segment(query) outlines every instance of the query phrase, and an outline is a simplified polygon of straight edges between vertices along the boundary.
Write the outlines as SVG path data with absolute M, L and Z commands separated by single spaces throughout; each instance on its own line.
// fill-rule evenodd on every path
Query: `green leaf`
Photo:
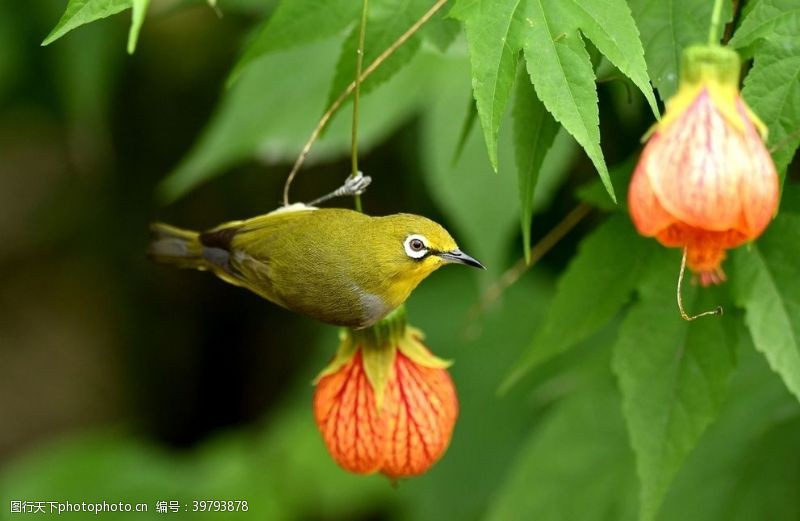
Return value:
M 254 63 L 234 86 L 226 92 L 215 113 L 195 144 L 181 162 L 159 186 L 159 194 L 163 200 L 172 200 L 184 194 L 190 189 L 243 161 L 255 158 L 266 164 L 294 161 L 323 111 L 328 87 L 340 41 L 332 39 L 307 46 L 271 54 Z M 402 123 L 430 97 L 430 81 L 434 81 L 438 73 L 435 60 L 421 53 L 413 63 L 385 85 L 363 98 L 360 134 L 362 150 L 366 150 Z M 324 137 L 315 144 L 310 157 L 312 161 L 334 157 L 349 151 L 351 119 L 334 117 Z M 286 74 L 286 70 L 294 70 L 294 74 Z
M 625 0 L 570 0 L 570 12 L 577 22 L 581 30 L 595 45 L 600 52 L 624 74 L 629 77 L 644 95 L 655 117 L 659 118 L 659 111 L 653 90 L 650 84 L 640 36 L 630 10 Z
M 454 9 L 452 15 L 462 19 L 465 24 L 471 62 L 473 90 L 492 168 L 497 171 L 498 167 L 497 150 L 498 133 L 514 82 L 519 52 L 521 48 L 524 29 L 523 20 L 523 11 L 527 0 L 479 0 L 469 3 L 462 1 Z
M 552 145 L 546 155 L 542 164 L 533 197 L 532 208 L 534 215 L 548 208 L 559 190 L 567 179 L 571 168 L 576 159 L 579 150 L 576 142 L 562 127 L 558 131 Z M 608 200 L 607 194 L 603 192 L 606 200 Z
M 266 160 L 279 161 L 290 161 L 299 150 L 323 107 L 327 79 L 332 73 L 333 61 L 338 41 L 329 40 L 317 44 L 272 54 L 261 59 L 245 72 L 240 81 L 224 93 L 211 120 L 189 152 L 157 189 L 162 200 L 171 201 L 238 162 L 260 155 Z M 295 74 L 286 74 L 285 70 L 295 70 Z M 303 63 L 304 67 L 296 68 L 296 63 Z
M 373 0 L 369 5 L 369 14 L 366 29 L 363 63 L 365 68 L 388 48 L 418 19 L 430 8 L 430 2 L 426 0 Z M 418 33 L 410 38 L 376 69 L 360 86 L 361 94 L 366 94 L 395 75 L 401 68 L 409 63 L 420 47 L 421 39 Z M 354 79 L 359 35 L 359 28 L 357 23 L 343 44 L 333 81 L 330 88 L 328 98 L 328 107 L 336 100 Z
M 209 0 L 208 4 L 214 11 L 217 16 L 224 16 L 231 13 L 236 13 L 244 15 L 260 20 L 266 19 L 275 9 L 280 0 Z
M 800 519 L 797 514 L 800 507 L 800 482 L 797 445 L 800 434 L 797 430 L 797 419 L 800 415 L 800 407 L 750 343 L 744 324 L 740 324 L 743 334 L 738 335 L 738 366 L 732 379 L 729 395 L 716 422 L 710 426 L 680 472 L 665 502 L 659 519 L 669 520 L 716 521 L 728 519 L 739 521 L 763 521 L 769 519 Z
M 785 47 L 770 47 L 769 52 L 757 52 L 754 65 L 744 82 L 743 96 L 753 110 L 769 128 L 768 143 L 782 183 L 788 166 L 800 144 L 800 43 L 792 49 Z
M 762 39 L 778 44 L 784 43 L 788 36 L 797 36 L 797 28 L 800 23 L 800 5 L 794 0 L 756 0 L 753 4 L 728 45 L 737 48 L 746 47 Z
M 799 519 L 800 497 L 797 492 L 800 488 L 800 464 L 797 460 L 800 455 L 796 448 L 800 433 L 797 420 L 800 416 L 800 407 L 749 342 L 748 334 L 738 335 L 740 345 L 738 366 L 731 383 L 730 394 L 717 421 L 709 428 L 679 474 L 665 502 L 660 520 L 716 521 L 723 520 L 752 521 Z
M 682 52 L 685 47 L 706 42 L 708 38 L 708 30 L 713 2 L 708 0 L 628 0 L 637 23 L 645 51 L 645 57 L 652 82 L 656 87 L 662 100 L 666 101 L 676 92 Z M 730 19 L 730 2 L 724 2 L 721 29 L 726 20 Z
M 457 20 L 450 18 L 445 14 L 442 8 L 422 27 L 421 33 L 424 40 L 431 43 L 441 52 L 446 52 L 459 35 L 461 31 L 461 25 Z
M 800 401 L 800 280 L 797 275 L 798 260 L 800 256 L 800 215 L 780 214 L 770 226 L 762 238 L 747 249 L 738 249 L 734 257 L 736 272 L 733 278 L 736 303 L 746 310 L 746 322 L 756 348 L 765 356 L 771 368 L 780 375 L 789 391 Z
M 730 519 L 759 521 L 766 519 L 800 519 L 800 496 L 797 492 L 800 486 L 800 453 L 797 449 L 797 441 L 800 437 L 800 417 L 796 413 L 792 417 L 772 425 L 756 439 L 747 454 L 735 484 L 735 493 L 731 494 L 722 519 Z
M 784 184 L 780 204 L 780 208 L 779 212 L 787 212 L 795 214 L 800 214 L 800 184 L 788 182 Z
M 553 117 L 567 130 L 586 151 L 598 172 L 612 200 L 616 199 L 600 146 L 599 119 L 595 78 L 591 62 L 579 32 L 574 29 L 568 14 L 563 11 L 564 7 L 554 0 L 530 0 L 523 16 L 527 25 L 524 38 L 524 51 L 527 67 L 537 94 Z
M 567 520 L 598 521 L 632 519 L 636 514 L 635 479 L 633 456 L 627 442 L 624 423 L 619 410 L 618 396 L 610 382 L 593 385 L 559 403 L 540 428 L 535 430 L 527 443 L 520 451 L 509 477 L 501 487 L 496 500 L 490 509 L 488 519 L 494 521 L 516 520 L 557 521 Z
M 622 324 L 614 351 L 613 369 L 618 378 L 623 398 L 623 410 L 637 462 L 637 469 L 641 484 L 640 519 L 647 521 L 653 520 L 674 477 L 708 425 L 717 417 L 727 392 L 729 380 L 735 365 L 731 339 L 734 329 L 729 317 L 708 316 L 692 322 L 683 321 L 678 314 L 675 301 L 676 268 L 679 263 L 678 256 L 662 251 L 660 256 L 651 256 L 647 274 L 643 277 L 639 289 L 640 300 L 633 307 Z M 720 292 L 684 287 L 684 302 L 689 311 L 710 309 L 720 303 Z
M 132 0 L 70 0 L 61 18 L 54 28 L 41 44 L 44 46 L 48 45 L 61 37 L 70 31 L 82 25 L 111 16 L 129 8 L 132 6 Z
M 776 166 L 782 180 L 800 142 L 800 61 L 800 41 L 796 35 L 800 24 L 800 5 L 792 0 L 762 0 L 747 14 L 730 44 L 740 50 L 754 45 L 754 65 L 745 79 L 742 95 L 754 111 L 769 128 L 769 141 Z
M 132 20 L 128 39 L 127 50 L 129 54 L 133 54 L 137 44 L 139 33 L 141 29 L 150 0 L 132 0 Z
M 464 118 L 455 150 L 453 156 L 452 163 L 454 167 L 457 164 L 460 158 L 467 141 L 469 138 L 477 118 L 477 109 L 472 97 L 470 97 L 467 112 Z
M 627 200 L 623 200 L 618 204 L 614 204 L 608 200 L 607 193 L 601 181 L 595 178 L 591 181 L 578 188 L 576 195 L 579 199 L 599 209 L 610 212 L 622 212 L 627 213 Z M 639 159 L 639 152 L 628 157 L 625 161 L 610 168 L 610 174 L 616 189 L 622 187 L 621 191 L 626 194 L 633 171 Z
M 229 85 L 236 81 L 248 66 L 264 55 L 281 50 L 284 50 L 327 39 L 342 32 L 358 19 L 362 2 L 354 0 L 282 0 L 274 12 L 258 31 L 256 35 L 232 70 L 228 80 Z M 296 67 L 303 62 L 299 62 L 286 70 L 296 71 L 305 67 Z
M 549 307 L 546 317 L 530 345 L 501 386 L 503 393 L 532 369 L 575 345 L 598 331 L 608 323 L 628 301 L 651 254 L 652 244 L 636 235 L 627 217 L 623 215 L 614 215 L 583 241 L 578 252 L 559 281 L 555 298 Z
M 520 74 L 514 99 L 513 116 L 513 137 L 521 210 L 520 218 L 523 237 L 523 244 L 526 261 L 530 263 L 530 240 L 535 191 L 543 162 L 555 139 L 559 126 L 538 98 L 526 74 Z

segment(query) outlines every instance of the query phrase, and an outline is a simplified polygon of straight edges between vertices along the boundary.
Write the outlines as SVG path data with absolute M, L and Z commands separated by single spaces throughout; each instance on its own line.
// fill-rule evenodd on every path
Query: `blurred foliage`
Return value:
M 329 459 L 310 415 L 311 380 L 336 348 L 336 333 L 209 277 L 154 267 L 143 259 L 149 221 L 160 219 L 198 228 L 270 210 L 279 202 L 284 177 L 324 110 L 352 80 L 358 1 L 193 0 L 0 2 L 0 200 L 7 216 L 0 224 L 0 456 L 0 519 L 8 518 L 10 500 L 147 502 L 150 515 L 104 513 L 103 519 L 231 519 L 598 519 L 728 520 L 797 519 L 800 515 L 800 333 L 798 145 L 800 141 L 800 14 L 794 0 L 725 2 L 722 19 L 734 22 L 731 43 L 747 61 L 742 94 L 769 127 L 771 151 L 784 181 L 780 213 L 760 241 L 731 253 L 728 283 L 713 290 L 684 287 L 686 307 L 699 311 L 722 304 L 725 316 L 684 323 L 676 313 L 674 299 L 679 255 L 637 235 L 625 213 L 626 188 L 646 129 L 676 88 L 681 48 L 706 39 L 712 3 L 705 0 L 453 1 L 366 81 L 360 121 L 361 166 L 375 181 L 363 201 L 368 213 L 415 212 L 437 219 L 491 269 L 481 275 L 446 269 L 421 285 L 409 300 L 409 317 L 438 355 L 450 359 L 462 409 L 450 450 L 427 475 L 393 485 L 380 476 L 348 476 Z M 337 186 L 348 170 L 350 120 L 347 102 L 323 133 L 291 192 L 296 200 L 309 200 Z M 432 0 L 371 0 L 365 65 L 375 58 L 430 7 Z M 504 292 L 487 299 L 507 269 L 580 202 L 594 210 L 534 268 Z M 190 509 L 194 500 L 247 500 L 248 514 L 155 514 L 155 502 L 176 500 Z

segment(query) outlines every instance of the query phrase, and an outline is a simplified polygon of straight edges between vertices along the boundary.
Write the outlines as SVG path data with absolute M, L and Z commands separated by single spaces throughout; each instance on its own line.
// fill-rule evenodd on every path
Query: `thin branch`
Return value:
M 344 90 L 323 115 L 304 146 L 285 182 L 283 198 L 284 205 L 289 205 L 289 191 L 291 184 L 321 132 L 335 113 L 357 86 L 355 80 Z M 368 77 L 400 47 L 409 39 L 445 5 L 448 0 L 437 0 L 435 4 L 405 32 L 372 62 L 368 65 L 359 78 L 362 83 Z
M 488 288 L 478 304 L 469 313 L 470 320 L 477 317 L 492 305 L 502 294 L 505 290 L 516 282 L 525 272 L 531 268 L 578 224 L 590 213 L 592 207 L 585 203 L 581 203 L 572 210 L 538 242 L 530 249 L 530 263 L 526 263 L 524 256 L 520 259 L 502 275 L 499 280 Z
M 368 8 L 368 0 L 363 0 L 362 12 L 361 16 L 356 61 L 355 77 L 354 82 L 352 132 L 351 139 L 351 173 L 349 179 L 355 179 L 359 177 L 360 173 L 358 167 L 358 140 L 359 118 L 360 92 L 361 81 L 360 78 L 362 71 Z M 357 193 L 354 197 L 354 202 L 356 210 L 362 213 L 361 195 Z

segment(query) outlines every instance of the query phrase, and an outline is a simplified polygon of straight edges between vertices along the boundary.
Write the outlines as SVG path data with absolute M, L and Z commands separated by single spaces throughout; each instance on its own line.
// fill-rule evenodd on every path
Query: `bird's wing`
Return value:
M 268 258 L 257 258 L 239 250 L 232 254 L 230 263 L 240 284 L 270 301 L 287 308 L 287 306 L 280 294 L 273 285 L 273 277 Z

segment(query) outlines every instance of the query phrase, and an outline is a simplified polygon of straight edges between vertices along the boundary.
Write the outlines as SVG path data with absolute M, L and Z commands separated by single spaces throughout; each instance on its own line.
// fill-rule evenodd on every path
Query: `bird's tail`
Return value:
M 207 261 L 203 256 L 204 248 L 200 241 L 200 236 L 199 232 L 182 229 L 162 223 L 152 223 L 151 228 L 153 239 L 149 246 L 147 253 L 152 260 L 181 268 L 208 269 Z

